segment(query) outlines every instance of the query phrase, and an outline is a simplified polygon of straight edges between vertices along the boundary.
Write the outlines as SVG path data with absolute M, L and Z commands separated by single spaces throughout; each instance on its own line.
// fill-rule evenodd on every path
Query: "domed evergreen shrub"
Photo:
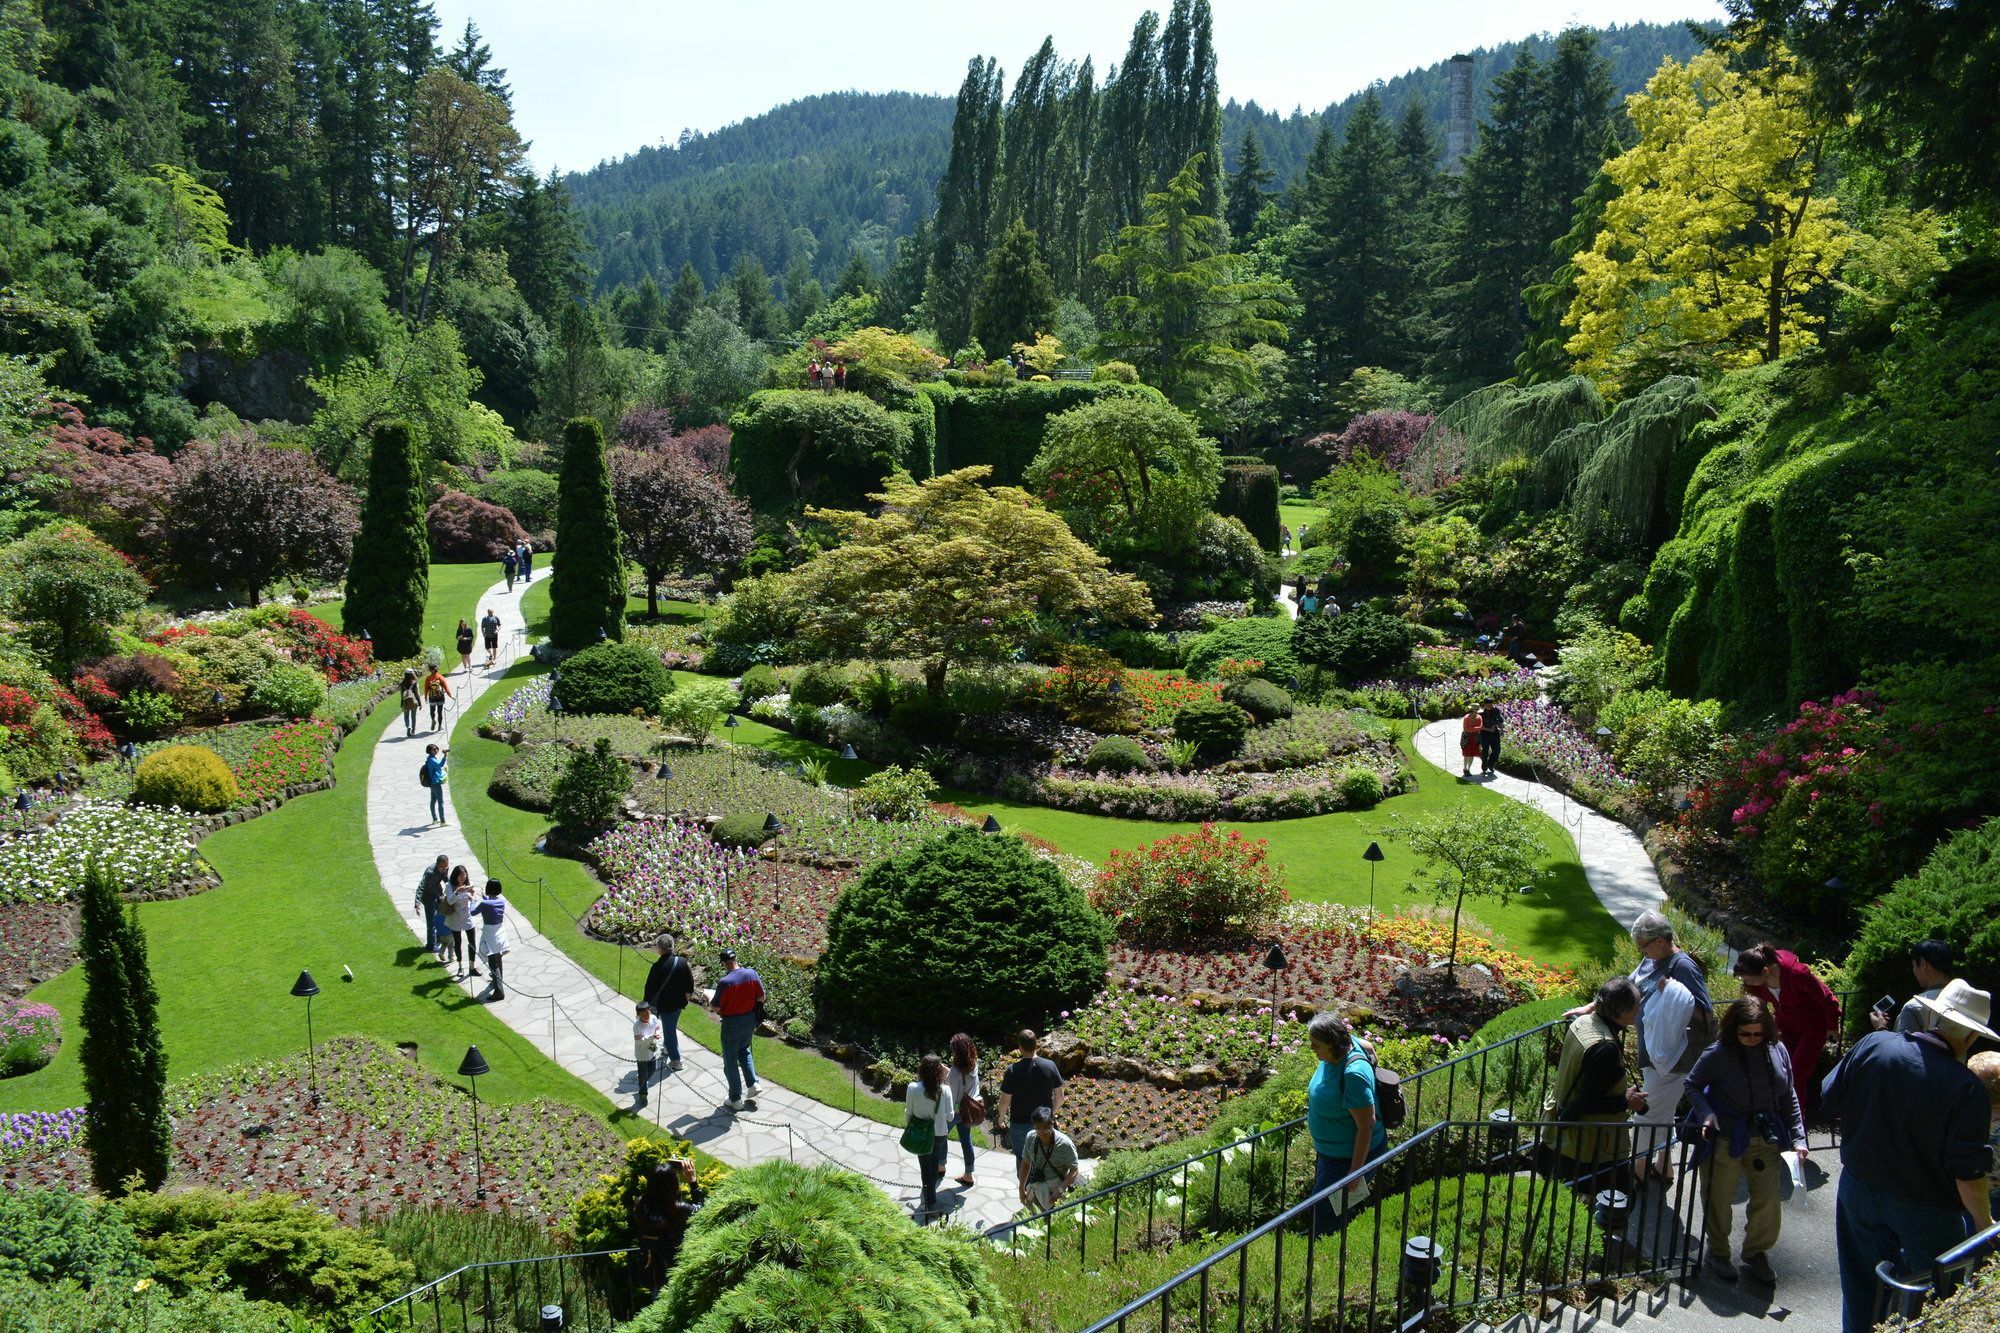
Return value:
M 251 692 L 251 700 L 256 707 L 291 718 L 308 718 L 327 698 L 327 681 L 320 672 L 289 663 L 281 663 L 272 667 L 257 683 Z
M 588 648 L 563 661 L 553 693 L 563 713 L 577 715 L 655 713 L 660 698 L 674 688 L 672 677 L 655 652 L 637 644 L 606 642 Z
M 732 813 L 721 818 L 712 828 L 710 836 L 714 842 L 733 848 L 754 849 L 778 836 L 778 831 L 767 828 L 767 811 Z
M 149 1267 L 119 1205 L 62 1190 L 15 1190 L 0 1190 L 0 1235 L 7 1239 L 0 1247 L 0 1279 L 19 1278 L 50 1284 L 70 1280 L 85 1284 L 125 1282 L 144 1274 Z
M 842 702 L 849 686 L 849 678 L 844 668 L 836 664 L 815 661 L 804 668 L 794 683 L 790 692 L 794 701 L 820 707 Z
M 1250 716 L 1237 705 L 1221 700 L 1198 700 L 1183 707 L 1174 719 L 1173 729 L 1176 739 L 1195 742 L 1202 760 L 1212 762 L 1233 756 L 1241 747 L 1250 727 Z
M 1110 736 L 1100 740 L 1090 749 L 1082 766 L 1091 771 L 1120 773 L 1151 770 L 1152 765 L 1143 748 L 1129 736 Z
M 1952 945 L 1959 974 L 1977 988 L 1990 992 L 2000 985 L 2000 819 L 1988 819 L 1975 829 L 1959 832 L 1934 849 L 1917 872 L 1896 882 L 1885 895 L 1864 910 L 1860 932 L 1845 963 L 1850 986 L 1858 987 L 1865 997 L 1907 994 L 1910 988 L 1909 949 L 1919 941 L 1936 938 Z
M 173 745 L 152 752 L 138 762 L 134 780 L 134 793 L 141 802 L 158 806 L 176 806 L 185 810 L 213 812 L 229 809 L 241 796 L 237 779 L 217 752 L 198 745 Z
M 669 1283 L 652 1305 L 618 1330 L 627 1333 L 723 1333 L 736 1330 L 869 1329 L 897 1333 L 1002 1333 L 1014 1323 L 971 1234 L 917 1226 L 887 1195 L 862 1177 L 830 1165 L 804 1167 L 776 1159 L 726 1176 L 692 1220 Z
M 893 1026 L 921 1012 L 977 1032 L 998 1033 L 1085 1000 L 1103 985 L 1110 927 L 1061 872 L 1015 838 L 960 828 L 872 867 L 841 894 L 828 919 L 828 944 L 817 968 L 817 998 L 822 1011 L 843 1013 L 879 1026 Z
M 784 688 L 777 675 L 775 669 L 768 665 L 760 664 L 752 666 L 743 672 L 740 682 L 740 694 L 742 703 L 745 707 L 756 700 L 785 692 Z
M 1288 690 L 1259 677 L 1252 676 L 1233 679 L 1223 689 L 1222 698 L 1248 712 L 1259 726 L 1292 717 L 1294 710 L 1294 699 Z
M 1299 662 L 1333 671 L 1343 679 L 1351 680 L 1390 675 L 1410 660 L 1418 632 L 1408 621 L 1363 605 L 1339 615 L 1320 615 L 1301 618 L 1293 633 L 1292 646 Z
M 1351 768 L 1343 772 L 1340 779 L 1340 786 L 1343 797 L 1349 809 L 1369 808 L 1380 803 L 1385 793 L 1384 784 L 1379 775 L 1369 769 Z

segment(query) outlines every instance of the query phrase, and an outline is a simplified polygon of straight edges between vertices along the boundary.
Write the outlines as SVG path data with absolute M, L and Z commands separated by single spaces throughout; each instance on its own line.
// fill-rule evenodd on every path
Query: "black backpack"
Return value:
M 420 765 L 419 776 L 420 786 L 427 788 L 431 787 L 433 783 L 428 761 Z
M 1375 1064 L 1376 1098 L 1377 1118 L 1386 1130 L 1397 1130 L 1404 1125 L 1407 1115 L 1407 1109 L 1402 1090 L 1402 1076 L 1394 1071 Z

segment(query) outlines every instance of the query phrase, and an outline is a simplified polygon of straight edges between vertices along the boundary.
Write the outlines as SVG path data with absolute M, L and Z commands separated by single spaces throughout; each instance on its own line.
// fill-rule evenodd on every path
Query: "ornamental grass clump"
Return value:
M 1268 844 L 1262 839 L 1248 840 L 1235 830 L 1225 832 L 1205 823 L 1197 830 L 1160 839 L 1137 850 L 1112 852 L 1091 895 L 1092 905 L 1111 919 L 1121 938 L 1156 944 L 1249 935 L 1267 922 L 1287 900 L 1282 868 L 1268 861 Z

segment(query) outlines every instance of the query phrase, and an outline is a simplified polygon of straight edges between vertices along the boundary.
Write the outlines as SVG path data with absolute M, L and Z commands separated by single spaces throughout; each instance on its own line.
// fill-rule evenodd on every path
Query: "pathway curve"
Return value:
M 1533 807 L 1564 825 L 1571 838 L 1591 889 L 1613 919 L 1628 931 L 1643 911 L 1660 907 L 1666 895 L 1656 870 L 1638 837 L 1626 826 L 1599 813 L 1545 784 L 1498 773 L 1473 777 L 1472 782 Z M 1463 767 L 1458 752 L 1459 720 L 1448 719 L 1424 725 L 1413 738 L 1416 750 L 1424 759 L 1456 777 Z
M 826 1160 L 864 1174 L 912 1209 L 919 1194 L 914 1161 L 897 1145 L 901 1127 L 882 1125 L 795 1094 L 764 1078 L 754 1111 L 729 1112 L 720 1056 L 683 1035 L 684 1068 L 651 1090 L 655 1122 L 733 1167 L 785 1156 L 806 1165 Z M 508 920 L 507 997 L 490 1010 L 542 1050 L 553 1044 L 557 1063 L 614 1102 L 629 1105 L 637 1087 L 631 1040 L 632 1001 L 603 984 L 553 944 L 524 914 L 523 899 L 514 901 Z M 488 877 L 455 821 L 440 829 L 427 824 L 426 792 L 415 779 L 431 734 L 406 737 L 397 718 L 383 734 L 369 770 L 366 808 L 371 847 L 383 886 L 406 925 L 420 941 L 425 930 L 412 901 L 419 876 L 442 853 L 470 868 L 475 885 Z M 946 1179 L 939 1202 L 957 1220 L 981 1229 L 1007 1220 L 1017 1208 L 1010 1154 L 979 1148 L 973 1189 L 967 1190 Z M 454 672 L 452 720 L 503 676 L 509 664 L 525 649 L 520 582 L 510 593 L 501 582 L 482 595 L 477 615 L 493 608 L 503 623 L 501 658 L 490 671 L 477 669 L 484 650 L 475 651 L 473 673 Z M 951 1173 L 962 1167 L 961 1150 L 953 1144 Z M 467 981 L 464 990 L 475 995 L 484 981 Z M 424 956 L 418 967 L 439 966 Z

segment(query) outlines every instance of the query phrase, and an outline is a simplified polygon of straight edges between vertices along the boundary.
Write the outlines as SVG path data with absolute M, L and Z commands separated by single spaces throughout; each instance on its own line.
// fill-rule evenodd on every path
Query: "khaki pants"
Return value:
M 1747 1177 L 1749 1189 L 1748 1214 L 1742 1250 L 1744 1258 L 1768 1252 L 1778 1240 L 1781 1219 L 1780 1179 L 1786 1172 L 1782 1151 L 1765 1138 L 1753 1135 L 1742 1159 L 1730 1156 L 1727 1139 L 1718 1139 L 1713 1157 L 1702 1169 L 1709 1254 L 1725 1258 L 1729 1257 L 1734 1198 L 1739 1178 Z

